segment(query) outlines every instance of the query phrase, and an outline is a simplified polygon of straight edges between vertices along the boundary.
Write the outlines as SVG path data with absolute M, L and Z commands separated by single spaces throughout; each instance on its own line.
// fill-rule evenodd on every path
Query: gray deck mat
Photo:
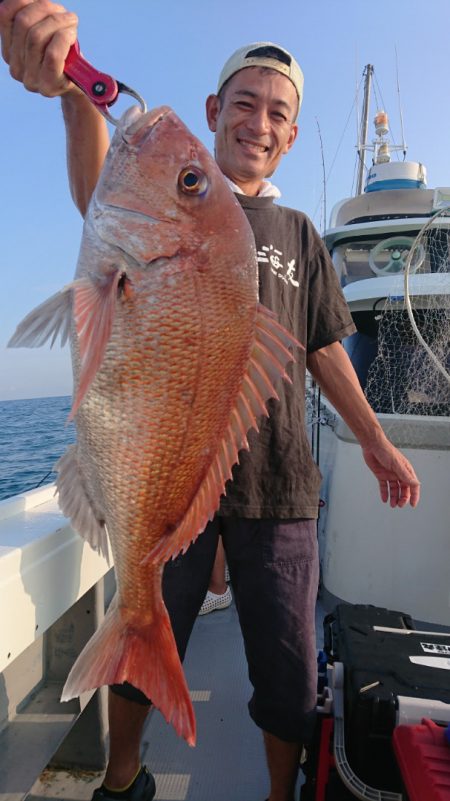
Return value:
M 236 610 L 233 604 L 230 608 L 197 618 L 185 661 L 185 672 L 193 700 L 197 723 L 197 745 L 192 749 L 177 737 L 158 712 L 153 714 L 146 727 L 144 758 L 157 779 L 157 801 L 263 801 L 267 796 L 267 778 L 261 733 L 248 717 L 247 704 L 251 692 Z

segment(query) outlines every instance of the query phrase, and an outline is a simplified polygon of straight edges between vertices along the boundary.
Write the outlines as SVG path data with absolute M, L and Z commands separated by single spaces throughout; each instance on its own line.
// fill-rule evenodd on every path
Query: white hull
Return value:
M 320 451 L 320 466 L 323 476 L 322 496 L 326 504 L 319 519 L 319 536 L 324 604 L 328 610 L 338 601 L 379 605 L 407 613 L 417 620 L 431 624 L 450 625 L 450 396 L 431 379 L 428 385 L 420 372 L 414 391 L 405 383 L 409 365 L 419 365 L 410 336 L 401 321 L 404 310 L 404 269 L 407 254 L 420 230 L 450 194 L 447 188 L 434 190 L 399 190 L 372 192 L 341 202 L 331 213 L 331 226 L 325 238 L 359 332 L 347 347 L 364 388 L 377 351 L 389 360 L 374 406 L 383 427 L 391 440 L 411 461 L 422 484 L 422 498 L 417 508 L 392 509 L 381 502 L 376 480 L 364 462 L 359 444 L 346 425 L 338 417 L 333 433 L 329 427 L 321 430 L 321 442 L 326 441 L 326 447 Z M 447 309 L 450 292 L 450 273 L 436 261 L 426 241 L 410 277 L 409 294 L 418 310 L 436 303 Z M 391 340 L 376 344 L 383 307 L 387 297 L 390 303 L 387 324 L 398 318 Z M 443 236 L 449 228 L 448 219 L 436 223 Z M 380 165 L 387 175 L 397 167 L 390 165 Z M 399 398 L 408 397 L 410 405 L 402 409 Z M 438 331 L 443 316 L 434 323 Z
M 340 419 L 331 438 L 330 446 L 334 453 L 332 467 L 325 462 L 322 469 L 327 479 L 326 513 L 319 520 L 319 537 L 322 560 L 322 575 L 325 604 L 328 609 L 338 600 L 352 603 L 367 603 L 407 612 L 418 620 L 433 624 L 448 625 L 450 620 L 450 523 L 449 507 L 450 487 L 450 419 L 446 417 L 400 417 L 380 415 L 380 420 L 392 441 L 397 444 L 414 465 L 422 484 L 422 499 L 417 508 L 392 509 L 380 502 L 376 480 L 364 464 L 361 449 L 346 425 Z

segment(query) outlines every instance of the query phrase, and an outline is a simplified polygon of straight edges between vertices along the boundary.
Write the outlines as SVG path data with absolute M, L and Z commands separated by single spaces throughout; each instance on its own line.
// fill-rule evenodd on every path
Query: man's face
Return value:
M 273 174 L 283 155 L 289 151 L 297 135 L 298 127 L 293 121 L 297 113 L 298 100 L 295 88 L 287 77 L 278 72 L 257 67 L 251 67 L 238 71 L 228 82 L 222 104 L 217 96 L 211 95 L 207 100 L 207 116 L 209 127 L 215 134 L 215 154 L 217 163 L 223 172 L 249 194 L 256 194 L 263 179 Z

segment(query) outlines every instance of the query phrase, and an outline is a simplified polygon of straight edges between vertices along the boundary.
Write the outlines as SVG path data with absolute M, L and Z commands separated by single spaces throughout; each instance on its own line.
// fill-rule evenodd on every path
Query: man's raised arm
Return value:
M 67 163 L 70 189 L 74 201 L 81 214 L 85 215 L 89 201 L 97 182 L 109 145 L 109 139 L 106 122 L 84 94 L 64 74 L 64 64 L 70 48 L 77 38 L 78 17 L 58 4 L 44 0 L 0 0 L 0 33 L 3 58 L 9 66 L 12 77 L 21 82 L 27 90 L 49 97 L 60 96 L 66 129 L 67 147 Z

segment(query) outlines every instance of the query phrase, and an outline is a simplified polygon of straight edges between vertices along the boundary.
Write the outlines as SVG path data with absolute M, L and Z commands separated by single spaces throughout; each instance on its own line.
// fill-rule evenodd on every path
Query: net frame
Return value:
M 386 297 L 383 308 L 375 315 L 378 327 L 377 338 L 377 354 L 368 371 L 365 386 L 366 396 L 376 412 L 390 414 L 450 417 L 450 376 L 448 368 L 450 357 L 450 206 L 436 211 L 421 228 L 414 239 L 406 261 L 403 277 L 403 297 L 391 294 Z M 417 254 L 425 249 L 427 256 L 417 271 Z M 414 271 L 414 287 L 410 278 Z
M 404 281 L 405 304 L 412 328 L 417 338 L 430 357 L 436 367 L 450 385 L 450 374 L 439 360 L 422 335 L 416 323 L 413 312 L 410 291 L 410 273 L 413 257 L 417 250 L 422 244 L 422 240 L 427 231 L 433 227 L 436 220 L 443 215 L 447 217 L 447 221 L 450 229 L 450 207 L 438 210 L 421 229 L 416 237 L 410 250 L 405 264 Z

